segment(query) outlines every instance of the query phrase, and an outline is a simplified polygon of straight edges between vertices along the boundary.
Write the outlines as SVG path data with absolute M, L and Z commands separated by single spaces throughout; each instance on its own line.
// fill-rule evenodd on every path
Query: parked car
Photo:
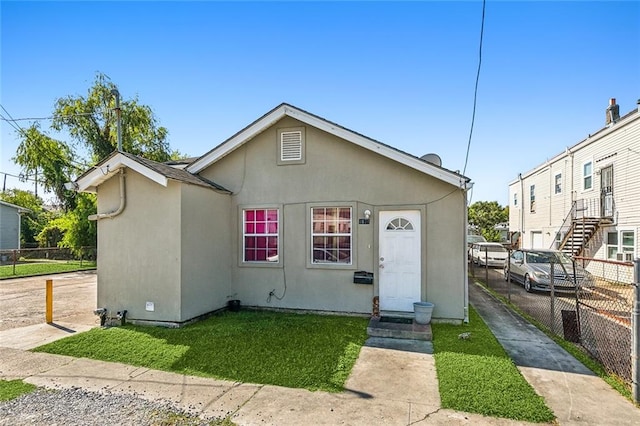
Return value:
M 553 275 L 554 291 L 573 291 L 577 288 L 592 286 L 594 282 L 593 276 L 570 258 L 560 251 L 556 250 L 523 249 L 513 251 L 509 259 L 504 266 L 504 276 L 507 281 L 510 273 L 511 280 L 522 284 L 527 292 L 535 290 L 550 291 L 551 281 L 551 268 L 553 264 Z
M 467 243 L 469 248 L 471 248 L 471 245 L 474 243 L 483 242 L 487 242 L 487 241 L 483 236 L 474 234 L 468 234 L 467 237 Z
M 503 267 L 508 257 L 508 252 L 502 244 L 493 242 L 478 242 L 471 245 L 471 260 L 478 265 L 484 266 Z

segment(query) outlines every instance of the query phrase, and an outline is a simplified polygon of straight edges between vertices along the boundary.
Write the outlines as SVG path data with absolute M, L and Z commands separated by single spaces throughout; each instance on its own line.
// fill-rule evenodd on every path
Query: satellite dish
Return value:
M 428 153 L 430 154 L 422 155 L 421 159 L 437 166 L 441 166 L 442 162 L 441 157 L 434 153 Z

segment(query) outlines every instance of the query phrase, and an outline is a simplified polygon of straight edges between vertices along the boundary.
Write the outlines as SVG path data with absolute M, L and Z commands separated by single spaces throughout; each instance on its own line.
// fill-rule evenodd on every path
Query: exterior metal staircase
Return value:
M 602 220 L 598 218 L 583 218 L 573 220 L 570 227 L 563 240 L 559 248 L 561 251 L 569 256 L 579 256 L 588 242 L 597 231 Z
M 596 233 L 602 224 L 612 224 L 612 217 L 601 215 L 606 210 L 601 207 L 601 200 L 580 200 L 574 201 L 571 210 L 565 219 L 556 236 L 556 241 L 561 241 L 557 248 L 569 256 L 580 256 L 587 244 Z

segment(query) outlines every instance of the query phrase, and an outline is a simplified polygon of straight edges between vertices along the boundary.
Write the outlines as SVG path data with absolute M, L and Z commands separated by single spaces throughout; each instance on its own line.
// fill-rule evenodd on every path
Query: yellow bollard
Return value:
M 50 280 L 46 280 L 46 323 L 51 324 L 53 321 L 53 280 L 49 279 Z

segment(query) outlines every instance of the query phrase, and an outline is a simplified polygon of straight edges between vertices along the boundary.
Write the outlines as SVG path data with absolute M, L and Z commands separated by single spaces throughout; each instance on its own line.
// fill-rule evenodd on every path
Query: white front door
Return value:
M 421 241 L 420 212 L 416 210 L 408 210 L 406 211 L 380 211 L 379 218 L 379 293 L 380 310 L 412 312 L 414 302 L 421 301 Z

